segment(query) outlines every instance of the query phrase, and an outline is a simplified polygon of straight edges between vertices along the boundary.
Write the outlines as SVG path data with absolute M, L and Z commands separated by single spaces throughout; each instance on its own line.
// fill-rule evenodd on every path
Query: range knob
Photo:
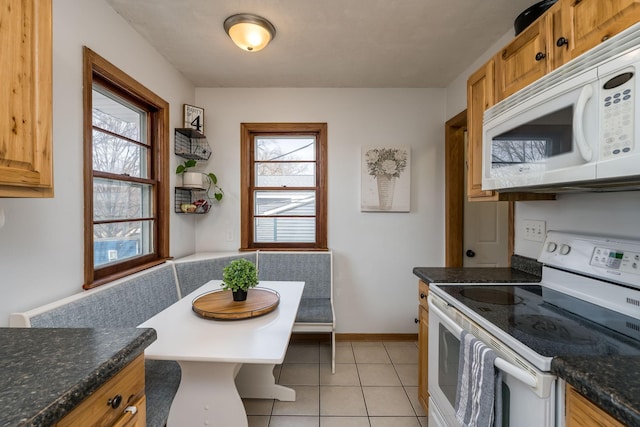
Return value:
M 550 242 L 547 244 L 546 251 L 552 253 L 557 250 L 557 244 L 554 242 Z
M 569 245 L 563 244 L 560 246 L 559 253 L 562 255 L 567 255 L 571 251 L 571 247 Z

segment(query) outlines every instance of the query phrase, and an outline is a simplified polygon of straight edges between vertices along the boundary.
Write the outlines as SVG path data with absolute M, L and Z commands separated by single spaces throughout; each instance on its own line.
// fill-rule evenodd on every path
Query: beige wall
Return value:
M 145 85 L 171 104 L 171 127 L 179 126 L 182 118 L 182 103 L 193 103 L 194 87 L 168 63 L 102 0 L 54 0 L 53 5 L 53 148 L 55 198 L 51 199 L 0 199 L 0 209 L 4 211 L 6 220 L 0 232 L 0 326 L 7 326 L 10 312 L 26 310 L 81 291 L 83 280 L 83 209 L 82 80 L 82 46 L 86 45 Z M 194 251 L 194 221 L 173 215 L 171 219 L 171 250 L 174 255 L 187 254 Z
M 211 213 L 197 220 L 197 250 L 234 250 L 239 246 L 239 179 L 240 122 L 328 122 L 328 206 L 328 243 L 334 254 L 334 267 L 337 325 L 338 332 L 359 333 L 417 333 L 417 327 L 413 321 L 417 313 L 416 289 L 418 279 L 411 273 L 414 266 L 444 265 L 444 150 L 444 89 L 212 89 L 198 88 L 196 92 L 196 103 L 205 108 L 208 139 L 214 151 L 207 169 L 216 173 L 225 192 L 225 198 Z M 360 155 L 362 146 L 409 146 L 411 150 L 411 211 L 407 213 L 382 213 L 360 212 Z

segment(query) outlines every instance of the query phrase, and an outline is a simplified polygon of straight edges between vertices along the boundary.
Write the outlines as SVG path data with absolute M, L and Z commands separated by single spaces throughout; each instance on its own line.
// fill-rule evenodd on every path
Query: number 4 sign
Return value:
M 204 109 L 199 107 L 184 104 L 184 128 L 191 128 L 196 130 L 199 132 L 204 134 Z

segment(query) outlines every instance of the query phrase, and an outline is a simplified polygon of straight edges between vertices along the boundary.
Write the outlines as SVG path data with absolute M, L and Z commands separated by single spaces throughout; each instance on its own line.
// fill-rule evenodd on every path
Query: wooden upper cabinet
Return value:
M 0 76 L 0 197 L 53 197 L 52 138 L 52 7 L 51 0 L 6 0 L 0 10 L 0 51 L 2 51 Z
M 542 16 L 521 33 L 495 56 L 495 76 L 497 101 L 500 101 L 543 76 L 548 72 L 547 57 L 547 50 L 546 19 Z
M 563 16 L 563 26 L 568 35 L 570 59 L 574 58 L 634 24 L 640 21 L 640 0 L 562 0 Z
M 482 191 L 482 167 L 483 115 L 485 110 L 494 104 L 494 60 L 492 59 L 468 78 L 467 85 L 467 195 L 470 199 L 490 199 L 495 196 L 494 191 Z

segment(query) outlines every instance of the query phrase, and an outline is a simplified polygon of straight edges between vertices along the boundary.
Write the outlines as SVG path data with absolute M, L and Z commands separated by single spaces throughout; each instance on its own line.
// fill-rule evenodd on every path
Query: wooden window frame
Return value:
M 162 263 L 169 259 L 169 139 L 169 103 L 165 101 L 89 48 L 83 47 L 84 77 L 83 104 L 84 119 L 83 123 L 84 155 L 84 282 L 83 289 L 89 289 Z M 99 268 L 94 268 L 94 249 L 93 228 L 94 224 L 93 199 L 93 154 L 92 93 L 94 81 L 133 103 L 145 106 L 148 111 L 147 130 L 150 142 L 148 158 L 149 177 L 152 181 L 153 194 L 152 215 L 154 222 L 152 229 L 152 249 L 151 253 Z
M 327 127 L 327 123 L 241 123 L 241 250 L 327 250 Z M 255 136 L 271 136 L 285 135 L 291 136 L 296 135 L 312 135 L 316 137 L 316 237 L 314 242 L 255 243 L 253 237 L 254 224 L 253 219 L 253 196 L 255 188 L 254 147 L 253 141 Z

